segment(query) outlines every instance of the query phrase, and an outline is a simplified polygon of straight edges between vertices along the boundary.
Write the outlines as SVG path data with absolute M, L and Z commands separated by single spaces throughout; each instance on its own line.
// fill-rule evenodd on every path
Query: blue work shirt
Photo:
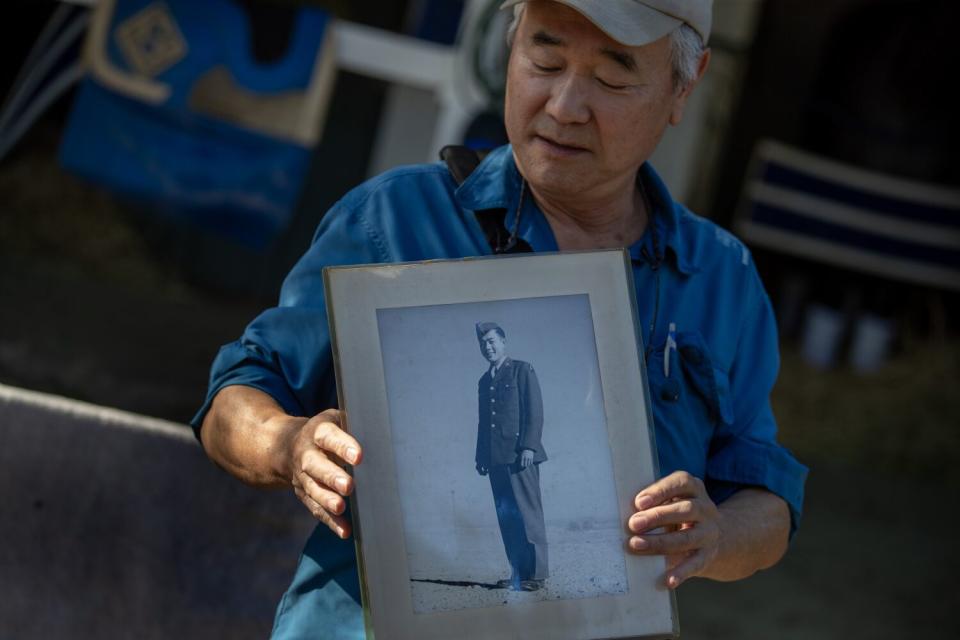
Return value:
M 712 498 L 720 503 L 741 487 L 762 487 L 785 499 L 791 511 L 791 535 L 800 519 L 806 469 L 776 442 L 776 426 L 769 399 L 779 365 L 777 333 L 771 306 L 746 247 L 732 235 L 676 203 L 648 163 L 638 172 L 653 209 L 644 237 L 630 247 L 661 474 L 683 469 L 703 479 Z M 350 192 L 324 216 L 310 247 L 284 281 L 278 306 L 265 311 L 250 324 L 240 340 L 222 347 L 213 365 L 207 400 L 192 422 L 197 431 L 214 395 L 226 385 L 249 385 L 270 394 L 290 415 L 310 416 L 337 404 L 321 270 L 324 266 L 468 257 L 492 253 L 473 211 L 507 209 L 506 227 L 513 230 L 519 208 L 518 234 L 536 251 L 559 250 L 547 220 L 529 195 L 521 200 L 521 178 L 508 145 L 492 152 L 459 188 L 442 163 L 398 168 L 370 180 Z M 294 580 L 278 607 L 273 637 L 364 637 L 354 546 L 352 541 L 341 541 L 320 524 L 306 544 Z M 674 323 L 676 348 L 666 350 L 671 360 L 669 377 L 663 367 L 669 324 Z

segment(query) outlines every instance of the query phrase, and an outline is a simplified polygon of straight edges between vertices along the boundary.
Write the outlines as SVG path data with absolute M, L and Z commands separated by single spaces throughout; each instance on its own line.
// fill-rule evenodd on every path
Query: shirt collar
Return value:
M 521 177 L 515 163 L 511 145 L 504 145 L 490 152 L 473 172 L 456 191 L 455 196 L 459 204 L 466 209 L 476 211 L 491 209 L 506 209 L 508 226 L 513 219 L 520 195 Z M 696 273 L 700 268 L 693 262 L 694 252 L 683 243 L 679 233 L 679 205 L 674 202 L 666 186 L 650 164 L 645 162 L 641 167 L 637 177 L 644 185 L 652 207 L 651 224 L 656 226 L 656 233 L 664 255 L 673 257 L 673 263 L 680 272 L 686 274 Z M 641 252 L 645 246 L 649 254 L 654 256 L 653 235 L 648 228 L 640 240 L 628 249 L 633 259 L 641 259 Z M 532 240 L 521 233 L 526 241 Z M 526 212 L 530 206 L 524 206 Z
M 490 369 L 490 372 L 492 378 L 511 363 L 510 359 L 508 355 L 501 363 L 499 367 L 494 366 L 496 365 L 491 364 Z
M 501 209 L 513 211 L 516 207 L 520 192 L 521 178 L 514 162 L 511 145 L 505 145 L 491 151 L 456 191 L 455 196 L 459 204 L 466 209 L 472 210 Z
M 638 179 L 644 185 L 652 210 L 650 225 L 655 227 L 659 244 L 663 247 L 664 257 L 672 256 L 674 265 L 679 272 L 688 275 L 699 272 L 700 268 L 696 261 L 696 251 L 684 241 L 679 228 L 683 207 L 673 200 L 665 184 L 649 162 L 644 162 L 638 173 Z M 639 241 L 630 247 L 631 258 L 640 258 L 642 249 L 646 247 L 650 255 L 654 255 L 653 236 L 649 227 Z

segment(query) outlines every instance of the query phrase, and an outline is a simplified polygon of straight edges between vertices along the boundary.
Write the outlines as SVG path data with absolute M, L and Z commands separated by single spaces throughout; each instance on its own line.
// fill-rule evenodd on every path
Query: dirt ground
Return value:
M 787 557 L 778 567 L 733 585 L 694 581 L 680 589 L 680 622 L 684 639 L 764 638 L 883 639 L 960 637 L 957 536 L 957 492 L 960 484 L 960 349 L 956 340 L 944 335 L 937 340 L 914 338 L 891 364 L 870 378 L 842 370 L 823 373 L 806 368 L 792 345 L 785 345 L 783 372 L 774 397 L 784 441 L 811 468 L 803 523 Z M 264 304 L 262 300 L 227 296 L 192 286 L 157 248 L 149 246 L 123 208 L 105 195 L 61 173 L 54 162 L 55 138 L 40 132 L 22 152 L 0 165 L 0 383 L 41 390 L 185 423 L 203 398 L 208 367 L 220 344 L 233 340 Z

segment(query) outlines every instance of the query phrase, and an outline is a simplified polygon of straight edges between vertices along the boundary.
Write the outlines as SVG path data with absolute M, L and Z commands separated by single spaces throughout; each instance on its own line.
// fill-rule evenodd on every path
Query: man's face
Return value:
M 557 2 L 538 0 L 527 3 L 509 58 L 505 111 L 506 128 L 520 171 L 535 191 L 554 196 L 603 197 L 633 184 L 639 166 L 652 154 L 667 125 L 679 123 L 689 89 L 677 91 L 673 84 L 669 35 L 642 47 L 626 47 L 608 37 L 580 13 Z
M 482 336 L 480 340 L 480 348 L 483 355 L 489 362 L 496 364 L 506 356 L 506 340 L 495 330 L 491 330 Z

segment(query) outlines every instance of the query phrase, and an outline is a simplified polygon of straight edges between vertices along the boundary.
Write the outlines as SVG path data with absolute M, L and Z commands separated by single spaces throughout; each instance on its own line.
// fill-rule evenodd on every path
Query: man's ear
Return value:
M 669 121 L 672 126 L 676 126 L 681 122 L 687 99 L 706 71 L 708 67 L 711 56 L 711 51 L 708 47 L 702 55 L 699 62 L 696 77 L 689 83 L 679 91 L 675 97 Z

